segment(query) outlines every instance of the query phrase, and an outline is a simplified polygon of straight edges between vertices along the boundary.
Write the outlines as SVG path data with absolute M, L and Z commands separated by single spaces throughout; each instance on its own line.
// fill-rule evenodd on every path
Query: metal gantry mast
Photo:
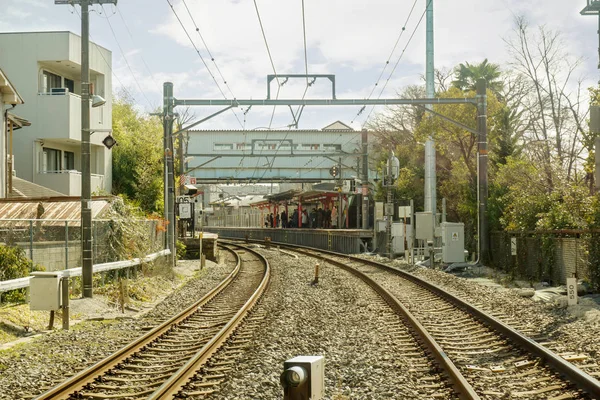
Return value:
M 438 104 L 471 104 L 478 107 L 478 130 L 480 146 L 480 152 L 486 154 L 478 160 L 482 172 L 487 171 L 487 126 L 485 122 L 487 98 L 485 92 L 485 81 L 483 81 L 483 92 L 475 98 L 436 98 L 430 97 L 423 99 L 340 99 L 336 98 L 326 99 L 266 99 L 262 100 L 246 99 L 176 99 L 173 94 L 173 87 L 171 83 L 165 83 L 164 90 L 164 105 L 163 109 L 165 157 L 165 216 L 168 228 L 167 239 L 170 249 L 174 250 L 174 187 L 172 164 L 169 170 L 169 163 L 172 163 L 172 150 L 167 139 L 173 136 L 172 132 L 173 110 L 175 106 L 221 106 L 226 108 L 200 120 L 206 121 L 231 107 L 250 106 L 267 106 L 282 105 L 309 106 L 386 105 L 403 105 L 424 106 Z M 368 178 L 367 131 L 362 131 L 362 153 L 363 158 L 362 167 L 362 225 L 365 229 L 368 225 Z M 484 179 L 479 180 L 479 192 L 482 197 L 479 207 L 480 219 L 480 234 L 483 239 L 481 251 L 487 253 L 487 223 L 485 219 L 487 199 L 487 172 Z M 444 119 L 459 126 L 464 129 L 464 125 L 445 117 Z M 177 134 L 199 124 L 197 122 L 181 129 Z M 296 78 L 304 77 L 308 75 L 287 75 Z M 271 80 L 275 77 L 270 75 Z

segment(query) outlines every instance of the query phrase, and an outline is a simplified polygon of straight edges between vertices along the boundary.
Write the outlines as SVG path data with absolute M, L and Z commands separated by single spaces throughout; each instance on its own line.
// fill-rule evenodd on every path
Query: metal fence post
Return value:
M 68 226 L 68 221 L 65 221 L 65 269 L 68 269 L 69 259 L 69 252 L 68 243 L 69 239 Z
M 34 238 L 33 229 L 33 220 L 30 220 L 29 222 L 30 240 L 30 253 L 31 265 L 31 269 L 33 269 L 33 262 L 34 264 L 33 257 L 33 236 Z

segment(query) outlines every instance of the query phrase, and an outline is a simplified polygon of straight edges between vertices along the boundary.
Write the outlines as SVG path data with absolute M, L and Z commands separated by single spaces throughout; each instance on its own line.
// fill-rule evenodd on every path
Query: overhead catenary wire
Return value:
M 203 44 L 206 51 L 214 65 L 218 73 L 224 84 L 227 88 L 232 97 L 235 99 L 236 97 L 233 92 L 216 61 L 216 60 L 209 48 L 190 10 L 186 2 L 186 0 L 182 0 L 183 3 L 194 26 L 196 31 L 198 34 Z
M 221 87 L 205 60 L 189 33 L 183 22 L 177 13 L 173 5 L 170 0 L 166 0 L 175 16 L 193 47 L 200 58 L 207 71 L 216 85 L 219 91 L 224 98 L 227 99 L 227 97 L 223 91 Z M 243 125 L 237 114 L 232 108 L 231 110 L 235 116 L 235 117 L 243 130 Z
M 415 0 L 407 17 L 403 25 L 394 45 L 378 77 L 376 82 L 372 88 L 367 98 L 369 100 L 378 86 L 384 73 L 388 66 L 404 33 L 407 25 L 412 15 L 418 0 Z M 351 123 L 353 123 L 355 119 L 359 117 L 365 109 L 367 107 L 363 105 L 357 113 L 352 120 Z
M 127 31 L 133 45 L 134 45 L 135 47 L 136 43 L 130 30 L 128 25 L 121 12 L 120 13 L 120 9 L 117 5 L 116 7 L 116 11 L 124 25 Z M 141 53 L 140 52 L 140 57 L 145 67 L 151 78 L 157 86 L 160 93 L 161 87 L 160 83 L 156 80 L 145 59 Z
M 423 20 L 426 14 L 427 6 L 421 16 L 417 24 L 413 30 L 406 44 L 396 62 L 393 68 L 385 82 L 385 83 L 378 95 L 377 99 L 380 99 L 388 84 L 399 64 L 406 50 L 410 44 L 416 32 Z M 362 127 L 364 128 L 370 117 L 375 107 L 374 104 L 371 108 L 369 113 L 363 122 Z M 428 0 L 428 5 L 433 0 Z
M 90 44 L 94 45 L 98 51 L 98 52 L 113 76 L 116 78 L 124 92 L 125 92 L 130 99 L 135 100 L 135 98 L 133 95 L 122 82 L 119 77 L 115 73 L 112 68 L 112 65 L 106 59 L 99 48 L 99 47 L 95 42 L 91 34 L 89 34 L 91 40 Z M 80 19 L 81 19 L 81 15 L 74 5 L 73 4 L 73 9 Z
M 281 85 L 278 77 L 273 59 L 268 43 L 259 9 L 256 0 L 253 0 L 260 28 L 270 62 L 274 74 L 277 82 L 277 86 L 276 99 L 278 99 L 280 93 Z M 261 149 L 256 165 L 251 178 L 254 178 L 257 169 L 260 161 L 264 146 Z M 269 131 L 271 128 L 274 117 L 276 107 L 274 105 L 269 124 Z M 269 135 L 268 131 L 265 138 L 265 143 Z M 243 157 L 240 163 L 243 161 Z
M 128 69 L 132 76 L 140 92 L 144 97 L 148 103 L 151 109 L 154 109 L 152 104 L 146 95 L 141 86 L 130 65 L 125 53 L 122 48 L 117 36 L 115 33 L 109 18 L 105 18 L 109 26 L 111 32 L 116 42 L 119 49 Z M 105 10 L 104 9 L 103 4 L 101 9 Z
M 304 56 L 304 60 L 306 80 L 306 84 L 302 98 L 303 101 L 311 84 L 309 83 L 308 72 L 307 44 L 306 35 L 306 26 L 305 9 L 305 5 L 304 0 L 301 1 L 302 20 L 303 34 Z M 266 167 L 260 179 L 262 180 L 266 174 L 267 171 L 272 168 L 274 164 L 279 150 L 284 141 L 288 138 L 290 131 L 289 129 L 284 138 L 280 140 L 275 151 L 275 153 L 268 169 Z M 298 106 L 295 116 L 292 109 L 292 115 L 294 119 L 293 123 L 298 129 L 298 117 L 303 106 Z

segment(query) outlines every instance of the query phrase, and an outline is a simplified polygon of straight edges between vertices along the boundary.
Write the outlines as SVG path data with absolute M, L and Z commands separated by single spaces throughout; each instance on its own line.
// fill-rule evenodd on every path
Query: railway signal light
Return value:
M 338 176 L 339 174 L 339 167 L 336 165 L 335 165 L 330 168 L 330 173 L 334 178 Z
M 308 399 L 315 400 L 321 400 L 324 396 L 324 356 L 298 356 L 284 362 L 284 372 L 280 375 L 280 380 L 284 390 L 284 400 Z

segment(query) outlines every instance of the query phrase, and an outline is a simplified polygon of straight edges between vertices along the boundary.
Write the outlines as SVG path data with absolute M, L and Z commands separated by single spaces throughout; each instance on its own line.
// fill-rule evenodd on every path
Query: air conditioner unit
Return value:
M 51 94 L 54 95 L 64 95 L 68 93 L 69 92 L 68 88 L 51 88 Z

